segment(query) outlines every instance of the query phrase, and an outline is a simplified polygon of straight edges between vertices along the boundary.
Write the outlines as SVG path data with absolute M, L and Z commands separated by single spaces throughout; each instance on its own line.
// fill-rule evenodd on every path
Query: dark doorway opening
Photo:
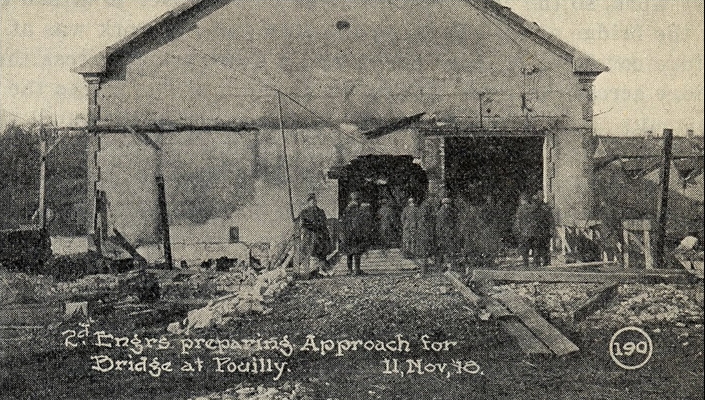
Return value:
M 513 220 L 520 193 L 534 194 L 543 188 L 543 146 L 544 138 L 540 136 L 523 137 L 446 138 L 445 143 L 445 172 L 447 189 L 450 196 L 477 208 L 487 224 L 503 243 L 512 246 L 516 244 L 512 232 Z
M 370 203 L 374 215 L 376 215 L 382 200 L 387 199 L 395 214 L 399 216 L 410 196 L 420 202 L 426 197 L 428 186 L 428 180 L 426 172 L 418 164 L 414 164 L 413 156 L 374 155 L 367 155 L 358 157 L 335 173 L 339 183 L 339 208 L 341 215 L 346 207 L 351 193 L 358 192 L 360 196 L 360 201 Z M 381 248 L 385 242 L 392 243 L 391 247 L 397 247 L 401 238 L 401 231 L 393 238 L 382 241 L 375 229 L 373 233 L 372 248 Z

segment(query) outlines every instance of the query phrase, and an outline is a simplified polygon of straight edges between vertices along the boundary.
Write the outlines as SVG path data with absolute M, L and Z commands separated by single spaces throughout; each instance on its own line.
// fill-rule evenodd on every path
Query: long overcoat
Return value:
M 370 235 L 368 227 L 372 224 L 371 215 L 368 216 L 370 221 L 365 220 L 367 213 L 363 211 L 358 203 L 352 201 L 346 208 L 342 217 L 342 231 L 341 251 L 346 254 L 362 255 L 368 248 Z
M 327 218 L 325 212 L 320 208 L 316 206 L 309 206 L 301 211 L 300 215 L 301 231 L 301 253 L 307 255 L 323 260 L 332 252 L 332 246 L 327 225 Z
M 458 250 L 458 245 L 459 241 L 456 229 L 456 223 L 458 215 L 455 209 L 450 204 L 444 204 L 438 211 L 436 219 L 436 227 L 435 231 L 436 235 L 437 250 L 441 254 L 449 256 L 456 254 Z
M 402 255 L 407 258 L 413 258 L 418 251 L 417 239 L 418 235 L 418 227 L 420 215 L 419 208 L 414 204 L 410 204 L 403 209 L 401 217 L 402 227 Z

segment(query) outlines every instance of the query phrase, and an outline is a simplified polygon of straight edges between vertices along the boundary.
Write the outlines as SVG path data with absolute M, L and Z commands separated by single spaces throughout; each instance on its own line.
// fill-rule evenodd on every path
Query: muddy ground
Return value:
M 422 278 L 414 274 L 354 277 L 345 276 L 296 282 L 280 296 L 269 313 L 241 315 L 223 326 L 190 333 L 189 338 L 286 338 L 295 348 L 290 357 L 277 350 L 250 351 L 234 350 L 230 355 L 220 355 L 208 350 L 191 349 L 184 355 L 179 343 L 185 337 L 166 334 L 165 325 L 184 317 L 186 310 L 177 308 L 142 313 L 138 310 L 105 310 L 93 316 L 86 346 L 66 332 L 80 327 L 76 319 L 27 336 L 27 340 L 0 342 L 0 399 L 138 399 L 239 398 L 235 388 L 275 387 L 286 391 L 295 386 L 303 388 L 295 398 L 322 399 L 628 399 L 703 399 L 703 320 L 684 323 L 658 322 L 642 325 L 653 341 L 653 357 L 644 367 L 633 371 L 622 369 L 613 362 L 608 351 L 610 338 L 619 327 L 614 324 L 574 324 L 561 320 L 551 321 L 581 349 L 578 353 L 564 357 L 545 358 L 524 356 L 512 338 L 500 329 L 496 320 L 482 321 L 443 275 L 437 274 Z M 339 356 L 300 349 L 307 343 L 307 335 L 316 335 L 316 341 L 354 339 L 391 342 L 399 335 L 409 342 L 410 352 L 350 350 Z M 103 373 L 91 369 L 96 355 L 136 361 L 142 356 L 172 362 L 176 370 L 154 377 L 145 372 L 113 371 Z M 172 346 L 165 350 L 147 349 L 139 355 L 126 348 L 118 349 L 95 346 L 96 331 L 141 338 L 163 336 Z M 286 369 L 277 381 L 274 373 L 233 373 L 217 371 L 213 357 L 249 360 L 254 356 L 286 364 Z M 422 338 L 435 342 L 458 342 L 446 351 L 423 350 Z M 186 361 L 194 362 L 197 356 L 205 363 L 202 372 L 177 371 Z M 408 373 L 409 360 L 423 360 L 422 365 L 436 372 Z M 398 359 L 400 373 L 385 374 L 385 359 Z M 67 338 L 78 347 L 66 347 Z M 463 360 L 460 370 L 453 362 Z

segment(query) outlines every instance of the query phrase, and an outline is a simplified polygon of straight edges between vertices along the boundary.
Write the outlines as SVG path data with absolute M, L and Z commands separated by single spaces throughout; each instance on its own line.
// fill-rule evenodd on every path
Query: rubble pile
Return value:
M 284 268 L 277 268 L 258 275 L 251 286 L 244 286 L 236 293 L 217 300 L 213 300 L 205 307 L 188 312 L 187 318 L 180 322 L 174 322 L 167 327 L 168 332 L 179 334 L 188 333 L 193 329 L 201 329 L 223 324 L 230 320 L 233 316 L 245 314 L 252 312 L 259 313 L 267 313 L 272 310 L 266 306 L 280 293 L 288 286 L 291 281 Z
M 228 389 L 222 392 L 196 397 L 189 398 L 189 400 L 296 400 L 309 400 L 313 399 L 311 390 L 303 387 L 300 383 L 293 383 L 287 382 L 278 388 L 274 387 L 268 388 L 262 385 L 256 387 L 248 387 L 241 384 L 234 388 Z
M 22 304 L 27 303 L 43 302 L 47 299 L 49 295 L 54 289 L 55 282 L 52 277 L 28 275 L 24 273 L 12 273 L 8 274 L 0 274 L 0 305 L 16 303 Z
M 253 286 L 256 281 L 258 276 L 256 272 L 250 268 L 246 270 L 228 273 L 227 274 L 209 273 L 194 274 L 189 276 L 183 275 L 174 279 L 169 281 L 161 282 L 162 297 L 166 299 L 191 299 L 195 298 L 206 299 L 213 299 L 226 294 L 239 292 L 242 287 Z
M 497 294 L 507 291 L 511 291 L 525 299 L 541 313 L 553 320 L 561 320 L 567 322 L 572 320 L 572 313 L 577 306 L 589 298 L 600 285 L 591 283 L 567 283 L 541 284 L 537 282 L 532 283 L 500 285 L 492 287 L 489 294 Z
M 105 274 L 99 274 L 97 275 L 92 275 L 70 282 L 57 282 L 54 288 L 54 292 L 58 294 L 77 294 L 101 291 L 110 291 L 116 289 L 120 284 L 120 277 L 115 275 Z
M 619 287 L 619 303 L 609 308 L 599 310 L 588 319 L 603 325 L 613 326 L 628 324 L 635 325 L 648 324 L 652 325 L 665 324 L 703 324 L 702 286 L 695 288 L 686 288 L 665 284 L 652 285 L 636 284 L 626 284 Z

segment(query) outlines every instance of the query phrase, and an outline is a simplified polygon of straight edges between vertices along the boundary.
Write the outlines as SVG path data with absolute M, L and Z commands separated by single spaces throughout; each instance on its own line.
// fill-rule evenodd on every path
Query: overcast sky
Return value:
M 595 113 L 603 113 L 595 118 L 596 134 L 641 135 L 647 130 L 659 132 L 666 127 L 673 128 L 677 134 L 684 134 L 686 129 L 693 128 L 699 134 L 703 134 L 703 0 L 504 0 L 500 2 L 611 67 L 611 71 L 600 76 L 596 82 L 595 99 Z M 49 115 L 56 113 L 60 124 L 74 124 L 77 116 L 85 115 L 85 86 L 80 76 L 70 72 L 71 68 L 79 64 L 102 48 L 117 41 L 138 27 L 179 4 L 184 0 L 0 0 L 0 107 L 8 113 L 24 118 L 38 117 L 42 109 Z

